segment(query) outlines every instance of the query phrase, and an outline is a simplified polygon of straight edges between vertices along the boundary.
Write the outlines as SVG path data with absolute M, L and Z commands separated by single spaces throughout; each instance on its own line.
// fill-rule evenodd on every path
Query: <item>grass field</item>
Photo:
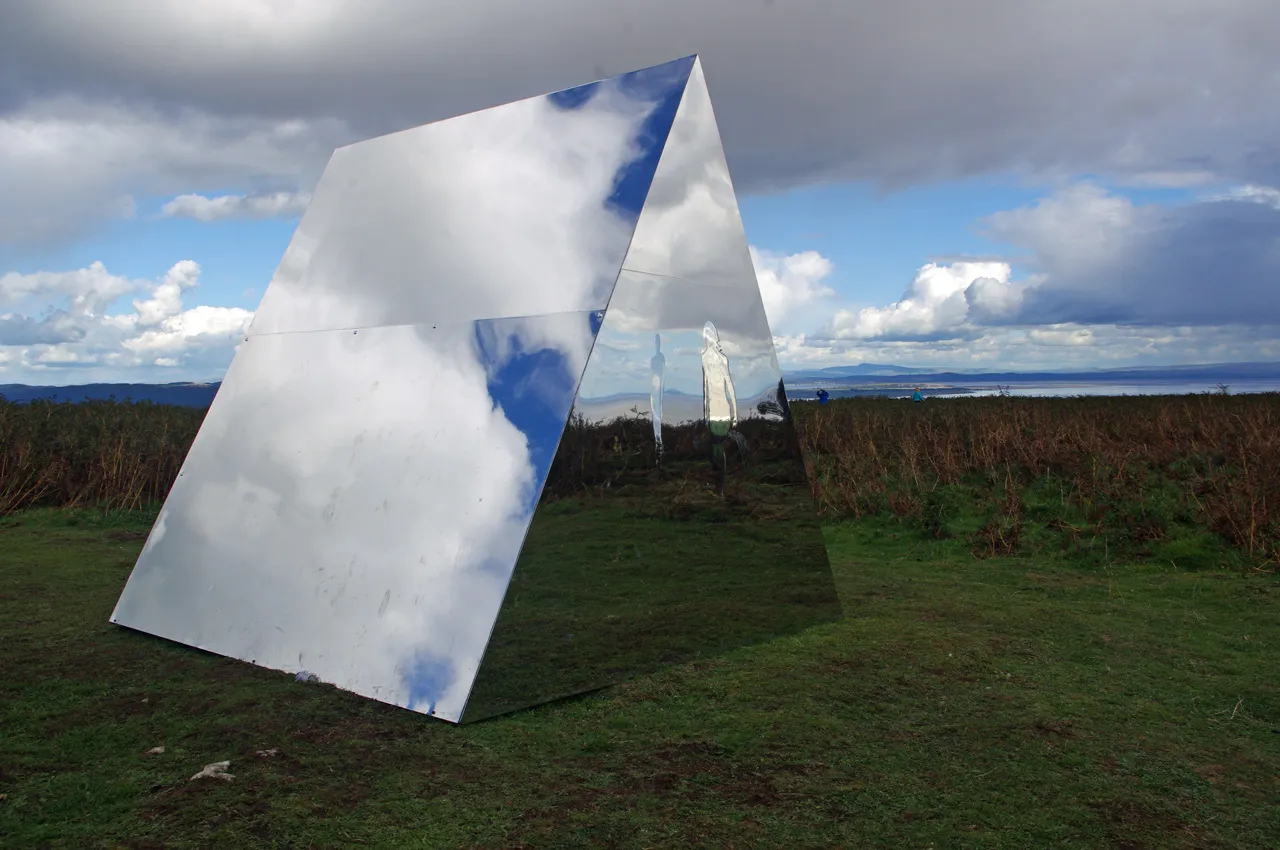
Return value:
M 931 525 L 885 513 L 827 526 L 827 541 L 847 617 L 840 623 L 640 678 L 594 694 L 461 728 L 110 626 L 106 621 L 149 527 L 149 515 L 40 510 L 0 518 L 0 844 L 6 847 L 357 846 L 414 847 L 1280 847 L 1280 582 L 1275 574 L 1232 561 L 1204 540 L 1178 538 L 1195 559 L 1165 558 L 1157 548 L 1135 557 L 1048 545 L 974 554 L 973 517 L 944 515 Z M 207 764 L 226 760 L 234 779 L 187 780 Z

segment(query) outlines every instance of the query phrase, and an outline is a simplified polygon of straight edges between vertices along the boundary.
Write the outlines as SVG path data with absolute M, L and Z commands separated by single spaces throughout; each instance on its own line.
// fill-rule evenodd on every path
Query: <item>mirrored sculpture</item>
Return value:
M 273 669 L 311 675 L 345 690 L 454 722 L 475 720 L 605 686 L 641 672 L 795 632 L 841 616 L 772 342 L 700 64 L 694 57 L 355 144 L 335 151 L 181 469 L 111 618 L 113 623 Z

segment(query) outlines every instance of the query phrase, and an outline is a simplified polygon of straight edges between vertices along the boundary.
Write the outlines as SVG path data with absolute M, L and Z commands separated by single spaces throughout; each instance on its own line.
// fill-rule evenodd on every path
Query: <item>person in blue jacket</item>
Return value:
M 817 398 L 820 404 L 824 405 L 828 403 L 829 399 L 829 393 L 824 389 L 821 388 L 817 390 Z
M 916 387 L 913 394 L 911 398 L 913 402 L 918 403 L 923 402 L 924 397 L 921 391 L 920 387 Z

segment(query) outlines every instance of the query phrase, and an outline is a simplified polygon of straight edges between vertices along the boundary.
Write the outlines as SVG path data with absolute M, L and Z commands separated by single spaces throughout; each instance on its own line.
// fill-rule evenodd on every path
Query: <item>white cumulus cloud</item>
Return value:
M 337 120 L 221 116 L 188 107 L 162 112 L 151 106 L 61 96 L 30 101 L 13 111 L 0 110 L 0 246 L 59 245 L 81 237 L 103 221 L 130 218 L 136 213 L 135 197 L 251 185 L 259 176 L 273 185 L 311 185 L 336 145 L 350 140 L 350 132 Z M 166 215 L 204 216 L 206 220 L 233 215 L 286 215 L 302 195 L 286 192 L 279 195 L 252 193 L 241 196 L 184 195 L 171 201 Z
M 183 295 L 198 287 L 200 268 L 195 261 L 183 260 L 173 265 L 159 280 L 129 279 L 111 273 L 100 262 L 83 269 L 61 272 L 9 273 L 0 278 L 0 308 L 9 309 L 0 318 L 0 381 L 20 383 L 74 383 L 108 380 L 149 380 L 149 368 L 186 369 L 194 379 L 221 375 L 253 315 L 251 311 L 236 307 L 184 306 Z M 113 310 L 113 304 L 128 295 L 134 295 L 128 310 Z M 56 379 L 49 374 L 49 369 L 59 369 Z M 32 317 L 33 312 L 43 312 L 43 318 Z
M 930 263 L 920 268 L 900 299 L 886 305 L 840 310 L 813 334 L 779 334 L 779 360 L 790 367 L 866 362 L 929 367 L 1053 369 L 1075 367 L 1274 360 L 1280 352 L 1280 301 L 1275 292 L 1280 273 L 1280 191 L 1255 183 L 1180 203 L 1143 203 L 1089 182 L 1066 186 L 1030 205 L 989 215 L 981 223 L 987 237 L 1011 247 L 1019 266 L 1001 259 Z
M 776 331 L 795 310 L 835 294 L 824 282 L 833 270 L 833 262 L 816 251 L 810 250 L 792 254 L 782 254 L 751 247 L 750 251 L 770 327 Z
M 161 283 L 154 289 L 149 299 L 132 301 L 137 314 L 136 324 L 144 327 L 158 324 L 178 314 L 182 307 L 182 290 L 191 288 L 198 282 L 199 266 L 194 261 L 184 260 L 173 266 L 165 276 Z
M 986 262 L 928 263 L 919 270 L 902 299 L 884 307 L 869 307 L 858 310 L 838 310 L 822 333 L 834 339 L 929 340 L 964 338 L 972 333 L 971 311 L 983 316 L 1007 312 L 1019 297 L 1019 287 L 1011 281 L 1011 268 L 1007 262 Z
M 163 216 L 174 218 L 188 218 L 204 222 L 238 218 L 264 219 L 269 218 L 289 218 L 302 215 L 310 199 L 310 194 L 305 192 L 277 192 L 269 194 L 253 195 L 228 194 L 211 197 L 199 194 L 181 194 L 164 205 L 161 211 Z

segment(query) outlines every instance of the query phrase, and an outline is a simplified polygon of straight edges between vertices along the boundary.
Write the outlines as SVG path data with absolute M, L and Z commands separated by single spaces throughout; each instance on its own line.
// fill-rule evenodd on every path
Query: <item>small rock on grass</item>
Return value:
M 145 755 L 157 755 L 162 754 L 166 751 L 164 746 L 158 746 L 150 749 L 145 752 Z
M 203 778 L 214 778 L 226 780 L 234 779 L 234 775 L 226 772 L 230 764 L 230 761 L 222 761 L 207 765 L 198 773 L 192 776 L 188 781 L 192 781 Z

